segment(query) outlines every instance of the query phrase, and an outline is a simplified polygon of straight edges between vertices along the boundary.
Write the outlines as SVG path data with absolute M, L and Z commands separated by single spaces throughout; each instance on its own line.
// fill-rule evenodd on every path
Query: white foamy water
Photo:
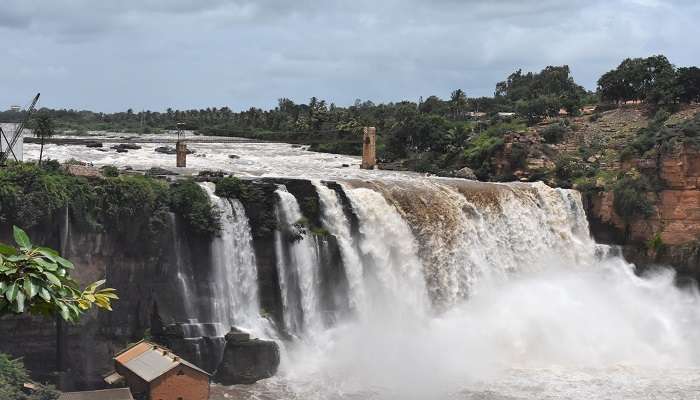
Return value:
M 275 192 L 279 198 L 277 209 L 278 223 L 286 229 L 296 232 L 299 236 L 281 235 L 279 230 L 276 235 L 276 241 L 278 272 L 282 289 L 283 303 L 285 307 L 285 324 L 288 331 L 294 334 L 306 334 L 311 335 L 319 331 L 322 323 L 319 300 L 319 249 L 315 236 L 301 231 L 301 225 L 304 225 L 302 213 L 295 197 L 284 189 L 280 188 Z
M 315 153 L 286 144 L 241 142 L 237 143 L 190 143 L 190 148 L 207 157 L 188 156 L 189 173 L 202 169 L 218 169 L 244 176 L 279 176 L 340 181 L 359 226 L 354 233 L 337 193 L 317 181 L 323 227 L 336 237 L 348 286 L 348 302 L 355 313 L 329 328 L 323 326 L 320 299 L 320 261 L 317 237 L 305 234 L 289 243 L 289 234 L 277 230 L 275 245 L 286 329 L 297 337 L 284 344 L 283 363 L 278 376 L 249 386 L 213 389 L 212 399 L 479 399 L 483 400 L 526 399 L 700 399 L 700 301 L 696 291 L 677 289 L 669 271 L 641 278 L 635 275 L 633 266 L 616 257 L 605 256 L 605 248 L 591 240 L 579 195 L 573 191 L 550 188 L 542 184 L 480 184 L 459 180 L 427 178 L 417 174 L 359 170 L 359 158 Z M 127 153 L 103 152 L 79 146 L 48 146 L 48 157 L 144 168 L 174 164 L 174 157 L 152 151 L 171 139 L 164 137 L 163 143 L 144 143 L 142 149 Z M 280 188 L 276 215 L 282 228 L 291 231 L 303 216 L 293 195 Z M 25 145 L 26 157 L 38 156 L 38 145 Z M 221 208 L 238 216 L 231 202 Z
M 175 168 L 175 155 L 171 155 L 155 152 L 156 147 L 169 146 L 174 147 L 176 138 L 173 134 L 151 135 L 140 135 L 120 133 L 103 133 L 97 132 L 87 136 L 60 135 L 55 138 L 73 138 L 117 141 L 105 142 L 103 148 L 89 148 L 84 145 L 68 145 L 46 144 L 44 150 L 44 156 L 63 162 L 74 159 L 90 163 L 96 166 L 113 165 L 120 167 L 129 166 L 138 170 L 143 170 L 153 167 L 161 167 L 187 174 L 194 174 L 202 170 L 221 170 L 241 176 L 301 177 L 324 179 L 331 177 L 342 178 L 388 176 L 406 176 L 403 172 L 397 173 L 389 171 L 360 171 L 360 157 L 311 152 L 303 146 L 280 143 L 261 143 L 241 139 L 204 136 L 188 136 L 191 141 L 187 148 L 196 152 L 187 156 L 187 168 L 181 169 Z M 27 142 L 24 146 L 25 160 L 38 160 L 40 145 Z M 110 147 L 119 143 L 131 143 L 139 145 L 141 149 L 120 153 Z
M 219 322 L 223 331 L 218 332 L 218 336 L 224 336 L 232 326 L 246 330 L 259 337 L 271 337 L 272 332 L 269 323 L 260 314 L 260 302 L 258 294 L 258 274 L 253 245 L 251 230 L 242 204 L 236 199 L 226 199 L 218 197 L 214 192 L 215 184 L 207 182 L 201 184 L 220 213 L 221 229 L 219 236 L 213 238 L 211 246 L 213 269 L 213 283 L 212 309 L 214 316 L 214 321 Z

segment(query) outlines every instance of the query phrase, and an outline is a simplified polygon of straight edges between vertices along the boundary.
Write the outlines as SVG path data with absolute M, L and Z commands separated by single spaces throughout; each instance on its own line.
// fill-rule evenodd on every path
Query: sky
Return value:
M 700 65 L 700 2 L 693 0 L 662 1 L 656 0 L 431 0 L 117 0 L 0 0 L 0 51 L 4 52 L 0 66 L 0 109 L 27 104 L 36 92 L 42 92 L 40 106 L 104 111 L 185 109 L 228 106 L 235 111 L 252 107 L 273 108 L 281 96 L 305 103 L 312 95 L 344 107 L 359 99 L 380 102 L 413 100 L 434 94 L 447 99 L 451 91 L 461 87 L 470 96 L 492 96 L 496 84 L 515 70 L 538 71 L 548 65 L 569 65 L 576 82 L 594 91 L 599 75 L 617 66 L 625 58 L 664 54 L 677 66 Z

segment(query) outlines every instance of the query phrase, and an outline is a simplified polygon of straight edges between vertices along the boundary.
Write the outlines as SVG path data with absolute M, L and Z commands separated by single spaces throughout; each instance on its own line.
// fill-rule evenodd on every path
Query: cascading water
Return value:
M 632 266 L 618 258 L 605 255 L 590 237 L 580 199 L 577 192 L 549 188 L 542 184 L 521 184 L 470 186 L 459 181 L 433 180 L 417 184 L 406 182 L 347 182 L 343 189 L 359 222 L 359 232 L 354 238 L 336 192 L 316 182 L 322 210 L 322 222 L 329 233 L 337 237 L 350 287 L 350 299 L 360 317 L 339 323 L 331 329 L 316 332 L 311 340 L 290 348 L 288 363 L 280 376 L 236 392 L 243 398 L 282 397 L 313 399 L 443 399 L 609 398 L 632 399 L 644 397 L 691 399 L 693 390 L 700 390 L 700 302 L 697 294 L 674 287 L 672 274 L 666 272 L 642 278 L 635 276 Z M 299 216 L 293 196 L 280 190 L 280 219 L 290 226 Z M 293 268 L 288 259 L 279 270 Z M 286 247 L 279 235 L 278 251 Z M 295 313 L 287 302 L 285 313 Z M 302 287 L 288 279 L 285 285 Z M 311 285 L 309 294 L 318 290 Z
M 260 310 L 260 303 L 258 295 L 258 275 L 250 228 L 243 205 L 236 199 L 226 199 L 216 196 L 214 183 L 201 183 L 213 203 L 220 213 L 221 231 L 218 237 L 213 239 L 211 246 L 213 269 L 213 308 L 212 313 L 215 321 L 220 323 L 224 331 L 218 333 L 222 337 L 233 326 L 248 330 L 257 335 L 262 336 L 270 335 L 261 323 Z
M 349 284 L 349 303 L 352 310 L 357 313 L 364 313 L 366 310 L 366 303 L 364 283 L 364 269 L 359 251 L 351 234 L 350 223 L 346 215 L 335 191 L 318 182 L 314 182 L 319 197 L 322 214 L 322 222 L 329 232 L 337 238 L 346 274 Z
M 298 334 L 305 332 L 310 334 L 319 330 L 322 324 L 319 300 L 319 246 L 316 238 L 307 232 L 304 226 L 304 218 L 295 197 L 281 186 L 276 192 L 278 199 L 276 210 L 278 223 L 281 228 L 276 231 L 275 242 L 282 299 L 283 303 L 285 328 L 289 333 Z

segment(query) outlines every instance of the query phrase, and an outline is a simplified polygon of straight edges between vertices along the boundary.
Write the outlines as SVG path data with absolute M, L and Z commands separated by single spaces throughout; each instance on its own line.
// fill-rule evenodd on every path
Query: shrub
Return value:
M 109 165 L 107 166 L 102 167 L 102 172 L 105 177 L 115 177 L 119 176 L 119 172 L 116 166 Z
M 194 233 L 202 235 L 210 235 L 219 231 L 220 227 L 219 217 L 211 203 L 209 197 L 203 189 L 193 180 L 186 180 L 174 183 L 170 189 L 170 205 L 173 210 L 180 214 L 188 226 Z
M 647 196 L 648 192 L 652 189 L 647 179 L 642 176 L 627 175 L 616 181 L 613 191 L 614 196 L 613 207 L 616 213 L 628 223 L 632 218 L 637 217 L 647 218 L 653 214 L 653 207 Z
M 23 384 L 31 382 L 29 375 L 20 359 L 12 359 L 8 355 L 0 353 L 0 398 L 10 400 L 54 400 L 58 398 L 59 394 L 52 386 L 45 386 L 40 384 L 34 383 L 37 388 L 33 393 L 28 394 L 23 391 Z
M 558 124 L 553 124 L 549 126 L 542 130 L 541 134 L 547 144 L 555 144 L 560 142 L 564 137 L 568 130 L 565 124 L 557 123 Z

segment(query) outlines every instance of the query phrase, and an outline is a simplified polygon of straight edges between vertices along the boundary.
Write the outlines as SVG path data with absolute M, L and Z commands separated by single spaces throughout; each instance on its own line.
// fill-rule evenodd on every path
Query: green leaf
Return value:
M 31 242 L 28 236 L 25 231 L 20 228 L 16 226 L 13 226 L 13 233 L 15 241 L 22 249 L 27 249 L 31 248 Z
M 19 289 L 16 283 L 12 283 L 8 288 L 6 292 L 5 291 L 5 295 L 8 301 L 13 302 L 14 302 L 17 295 L 17 293 Z
M 57 262 L 64 267 L 68 269 L 72 269 L 74 268 L 74 264 L 70 261 L 66 259 L 59 256 L 56 256 L 56 262 Z
M 43 273 L 50 282 L 55 285 L 60 287 L 61 286 L 62 286 L 60 279 L 55 275 L 52 273 L 44 271 Z
M 0 254 L 3 255 L 9 256 L 14 255 L 17 253 L 16 249 L 13 247 L 0 243 Z
M 57 304 L 60 310 L 60 314 L 62 318 L 66 321 L 71 321 L 70 313 L 68 308 L 65 304 L 61 303 L 59 303 Z
M 38 289 L 36 285 L 29 278 L 25 278 L 24 281 L 24 286 L 23 284 L 24 293 L 29 297 L 27 298 L 31 299 L 36 296 Z
M 60 256 L 59 255 L 55 250 L 45 247 L 39 247 L 35 249 L 41 254 L 52 261 L 57 262 L 56 257 Z
M 25 295 L 22 291 L 18 291 L 16 295 L 16 298 L 15 309 L 17 313 L 21 313 L 24 312 L 25 304 Z
M 56 262 L 49 262 L 44 260 L 40 258 L 37 258 L 33 260 L 33 261 L 44 269 L 50 271 L 55 271 L 59 268 L 58 267 L 55 263 Z
M 0 281 L 0 295 L 4 294 L 8 288 L 9 286 L 9 284 L 8 283 L 4 281 Z
M 51 298 L 51 296 L 49 292 L 46 288 L 41 288 L 39 292 L 39 296 L 47 302 L 50 302 Z

